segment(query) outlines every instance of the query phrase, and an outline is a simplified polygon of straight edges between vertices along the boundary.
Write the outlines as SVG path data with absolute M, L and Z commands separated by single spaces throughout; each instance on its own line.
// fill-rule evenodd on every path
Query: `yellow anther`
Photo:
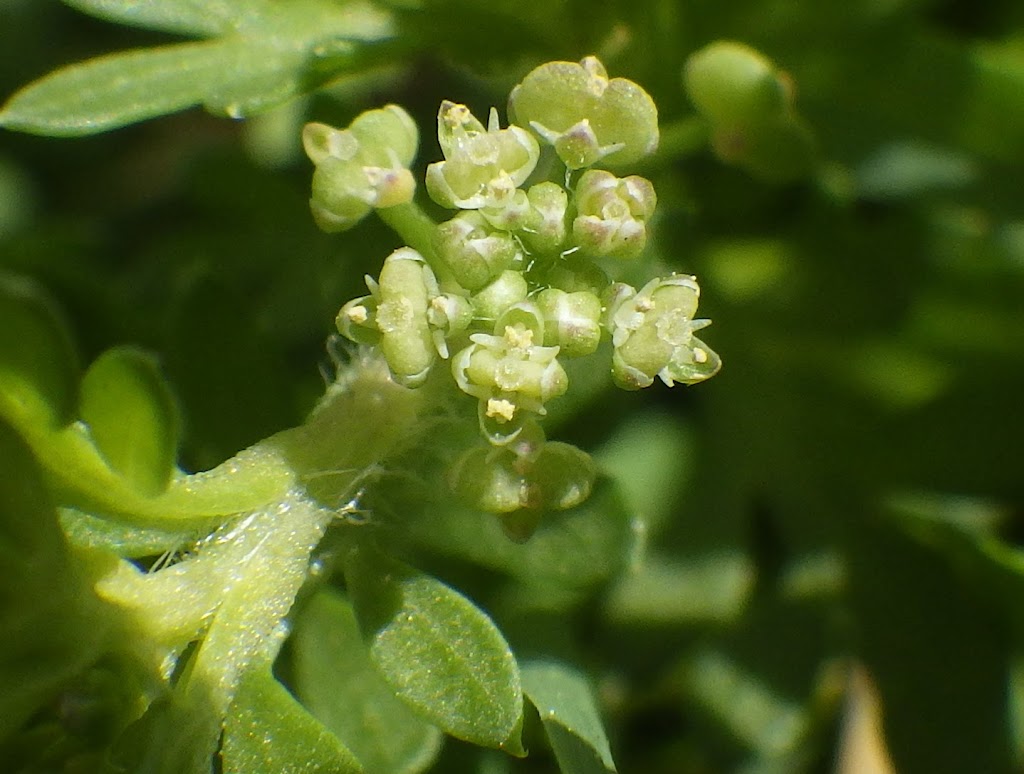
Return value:
M 485 413 L 487 417 L 498 419 L 503 422 L 507 422 L 512 420 L 514 416 L 516 407 L 511 401 L 504 399 L 498 399 L 493 398 L 488 399 Z

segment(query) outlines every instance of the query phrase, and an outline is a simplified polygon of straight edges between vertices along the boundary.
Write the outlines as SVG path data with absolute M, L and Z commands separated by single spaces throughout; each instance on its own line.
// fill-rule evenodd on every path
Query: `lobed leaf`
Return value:
M 483 746 L 502 748 L 513 754 L 523 754 L 520 740 L 523 706 L 519 669 L 508 645 L 489 617 L 466 598 L 434 578 L 366 548 L 356 548 L 349 554 L 345 575 L 361 631 L 368 645 L 370 656 L 398 697 L 423 717 L 455 737 Z
M 573 667 L 561 662 L 536 659 L 522 663 L 521 668 L 524 691 L 527 697 L 537 710 L 563 774 L 607 774 L 616 770 L 605 731 L 594 700 L 593 694 L 585 676 Z
M 153 496 L 166 490 L 173 472 L 177 448 L 178 420 L 174 399 L 153 356 L 132 347 L 116 347 L 102 354 L 88 369 L 82 381 L 80 416 L 88 426 L 91 437 L 110 467 L 141 492 Z
M 399 700 L 373 664 L 362 640 L 350 601 L 336 591 L 325 588 L 313 598 L 298 619 L 293 640 L 295 687 L 304 705 L 352 751 L 369 774 L 412 774 L 426 770 L 435 759 L 441 743 L 441 734 L 437 728 L 422 720 Z

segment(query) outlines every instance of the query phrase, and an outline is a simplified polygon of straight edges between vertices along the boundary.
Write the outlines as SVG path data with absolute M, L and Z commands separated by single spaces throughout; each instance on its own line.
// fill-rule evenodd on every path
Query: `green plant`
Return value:
M 55 5 L 0 2 L 0 28 L 10 36 L 10 89 L 51 64 L 29 42 L 66 36 L 72 51 L 127 49 L 63 68 L 15 92 L 0 112 L 0 125 L 18 132 L 83 137 L 65 144 L 4 134 L 0 173 L 0 758 L 12 771 L 565 771 L 827 771 L 854 759 L 855 731 L 862 664 L 878 686 L 889 750 L 900 771 L 1009 770 L 1020 761 L 1017 512 L 1017 378 L 1021 372 L 1019 169 L 1024 68 L 1012 35 L 980 42 L 932 3 L 859 4 L 843 9 L 747 2 L 719 9 L 675 2 L 256 0 L 67 0 L 66 6 L 137 29 L 83 28 Z M 36 171 L 55 214 L 32 214 L 27 179 Z M 1021 22 L 1019 11 L 991 4 L 994 29 Z M 329 335 L 324 385 L 312 369 Z

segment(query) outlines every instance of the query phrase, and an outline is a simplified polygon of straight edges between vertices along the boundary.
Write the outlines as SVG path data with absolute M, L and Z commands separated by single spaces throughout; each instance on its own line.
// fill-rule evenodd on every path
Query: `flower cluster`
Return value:
M 653 151 L 658 141 L 657 111 L 649 95 L 635 83 L 621 78 L 609 79 L 601 63 L 591 56 L 579 63 L 555 62 L 537 67 L 510 93 L 509 114 L 515 123 L 503 128 L 493 108 L 485 126 L 465 105 L 443 101 L 438 114 L 438 140 L 444 159 L 427 166 L 426 191 L 437 204 L 455 212 L 440 224 L 413 208 L 412 190 L 408 168 L 417 142 L 406 113 L 393 106 L 361 115 L 346 131 L 314 124 L 307 128 L 307 151 L 317 167 L 311 207 L 324 228 L 348 227 L 375 207 L 413 246 L 400 248 L 385 260 L 378 280 L 367 277 L 369 294 L 343 305 L 337 320 L 340 333 L 354 341 L 380 348 L 398 384 L 420 387 L 445 359 L 451 384 L 477 402 L 482 442 L 455 461 L 449 477 L 455 487 L 483 509 L 508 514 L 535 514 L 510 526 L 515 534 L 528 534 L 543 509 L 571 507 L 587 497 L 595 472 L 588 456 L 573 447 L 547 441 L 540 424 L 548 404 L 570 389 L 565 361 L 610 351 L 612 379 L 621 387 L 639 390 L 659 378 L 666 384 L 694 384 L 712 376 L 721 364 L 716 354 L 693 334 L 710 323 L 696 318 L 699 290 L 695 277 L 678 275 L 652 279 L 638 290 L 617 280 L 624 267 L 644 255 L 658 198 L 649 179 L 616 172 Z

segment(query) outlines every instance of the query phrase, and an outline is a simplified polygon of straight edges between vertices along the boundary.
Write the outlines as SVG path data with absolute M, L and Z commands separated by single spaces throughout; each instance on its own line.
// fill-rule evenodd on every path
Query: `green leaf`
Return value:
M 650 534 L 672 513 L 672 507 L 682 488 L 686 485 L 695 455 L 692 431 L 667 414 L 651 413 L 638 415 L 621 425 L 617 432 L 593 457 L 602 471 L 615 480 L 621 489 L 623 499 L 631 511 L 641 518 Z
M 209 36 L 228 31 L 231 27 L 232 18 L 248 5 L 263 5 L 249 0 L 159 0 L 62 0 L 68 5 L 84 13 L 113 22 L 138 27 L 182 33 L 192 33 Z
M 637 546 L 636 521 L 627 510 L 617 487 L 606 479 L 599 479 L 590 498 L 579 506 L 566 511 L 544 513 L 535 533 L 524 543 L 515 543 L 506 535 L 497 517 L 445 504 L 426 513 L 418 514 L 416 520 L 402 525 L 407 535 L 435 550 L 505 572 L 534 585 L 544 584 L 577 589 L 591 586 L 616 574 L 627 564 Z
M 455 737 L 483 746 L 499 747 L 513 754 L 522 754 L 520 738 L 523 708 L 519 669 L 508 645 L 489 617 L 462 595 L 435 579 L 366 548 L 353 549 L 344 570 L 361 631 L 368 644 L 370 656 L 399 698 L 428 720 Z
M 205 4 L 182 4 L 162 11 L 154 3 L 136 11 L 107 2 L 95 4 L 107 14 L 162 26 L 193 25 L 211 32 L 217 18 L 223 18 L 231 30 L 220 38 L 116 53 L 61 68 L 18 91 L 0 112 L 0 124 L 12 129 L 55 136 L 76 136 L 95 133 L 202 104 L 212 111 L 238 118 L 280 103 L 312 89 L 357 62 L 358 44 L 378 41 L 393 34 L 392 15 L 366 2 L 337 3 L 330 0 L 293 0 L 289 2 L 257 5 L 233 3 L 209 9 Z
M 734 548 L 723 548 L 688 556 L 668 556 L 652 552 L 635 572 L 625 575 L 607 595 L 604 613 L 614 622 L 650 625 L 663 625 L 704 621 L 729 622 L 735 620 L 742 612 L 755 583 L 755 566 L 746 554 Z
M 109 550 L 122 557 L 134 558 L 160 555 L 165 552 L 174 552 L 183 549 L 205 535 L 209 531 L 192 527 L 176 530 L 135 527 L 121 522 L 112 521 L 73 509 L 65 508 L 59 511 L 60 524 L 69 542 L 74 546 Z
M 55 136 L 76 136 L 97 133 L 199 104 L 207 93 L 221 89 L 232 77 L 237 42 L 217 40 L 180 44 L 108 55 L 60 69 L 34 82 L 12 96 L 0 114 L 0 124 L 16 130 Z
M 303 708 L 273 676 L 269 670 L 250 670 L 243 678 L 225 723 L 222 757 L 224 774 L 249 774 L 262 771 L 284 774 L 356 774 L 364 770 L 349 750 Z
M 324 589 L 312 599 L 299 617 L 293 641 L 295 688 L 304 705 L 352 751 L 369 774 L 412 774 L 426 770 L 436 758 L 442 738 L 437 728 L 423 721 L 396 698 L 391 688 L 382 678 L 371 661 L 359 632 L 352 607 L 346 598 L 334 590 Z
M 7 424 L 0 421 L 0 576 L 0 670 L 0 742 L 13 732 L 44 702 L 51 700 L 61 684 L 95 659 L 106 637 L 107 627 L 89 582 L 72 560 L 58 526 L 55 513 L 38 468 L 25 444 Z
M 0 278 L 0 413 L 20 428 L 30 425 L 53 428 L 66 424 L 73 418 L 77 406 L 78 364 L 68 331 L 51 301 L 35 286 L 24 280 L 3 274 Z
M 563 774 L 605 774 L 616 771 L 606 735 L 588 681 L 582 673 L 564 663 L 542 660 L 531 660 L 521 665 L 524 692 L 538 712 Z
M 178 421 L 175 402 L 154 358 L 141 350 L 129 347 L 119 347 L 106 351 L 88 369 L 82 381 L 80 415 L 89 428 L 91 437 L 109 465 L 142 493 L 156 495 L 167 489 L 174 467 L 177 447 Z

